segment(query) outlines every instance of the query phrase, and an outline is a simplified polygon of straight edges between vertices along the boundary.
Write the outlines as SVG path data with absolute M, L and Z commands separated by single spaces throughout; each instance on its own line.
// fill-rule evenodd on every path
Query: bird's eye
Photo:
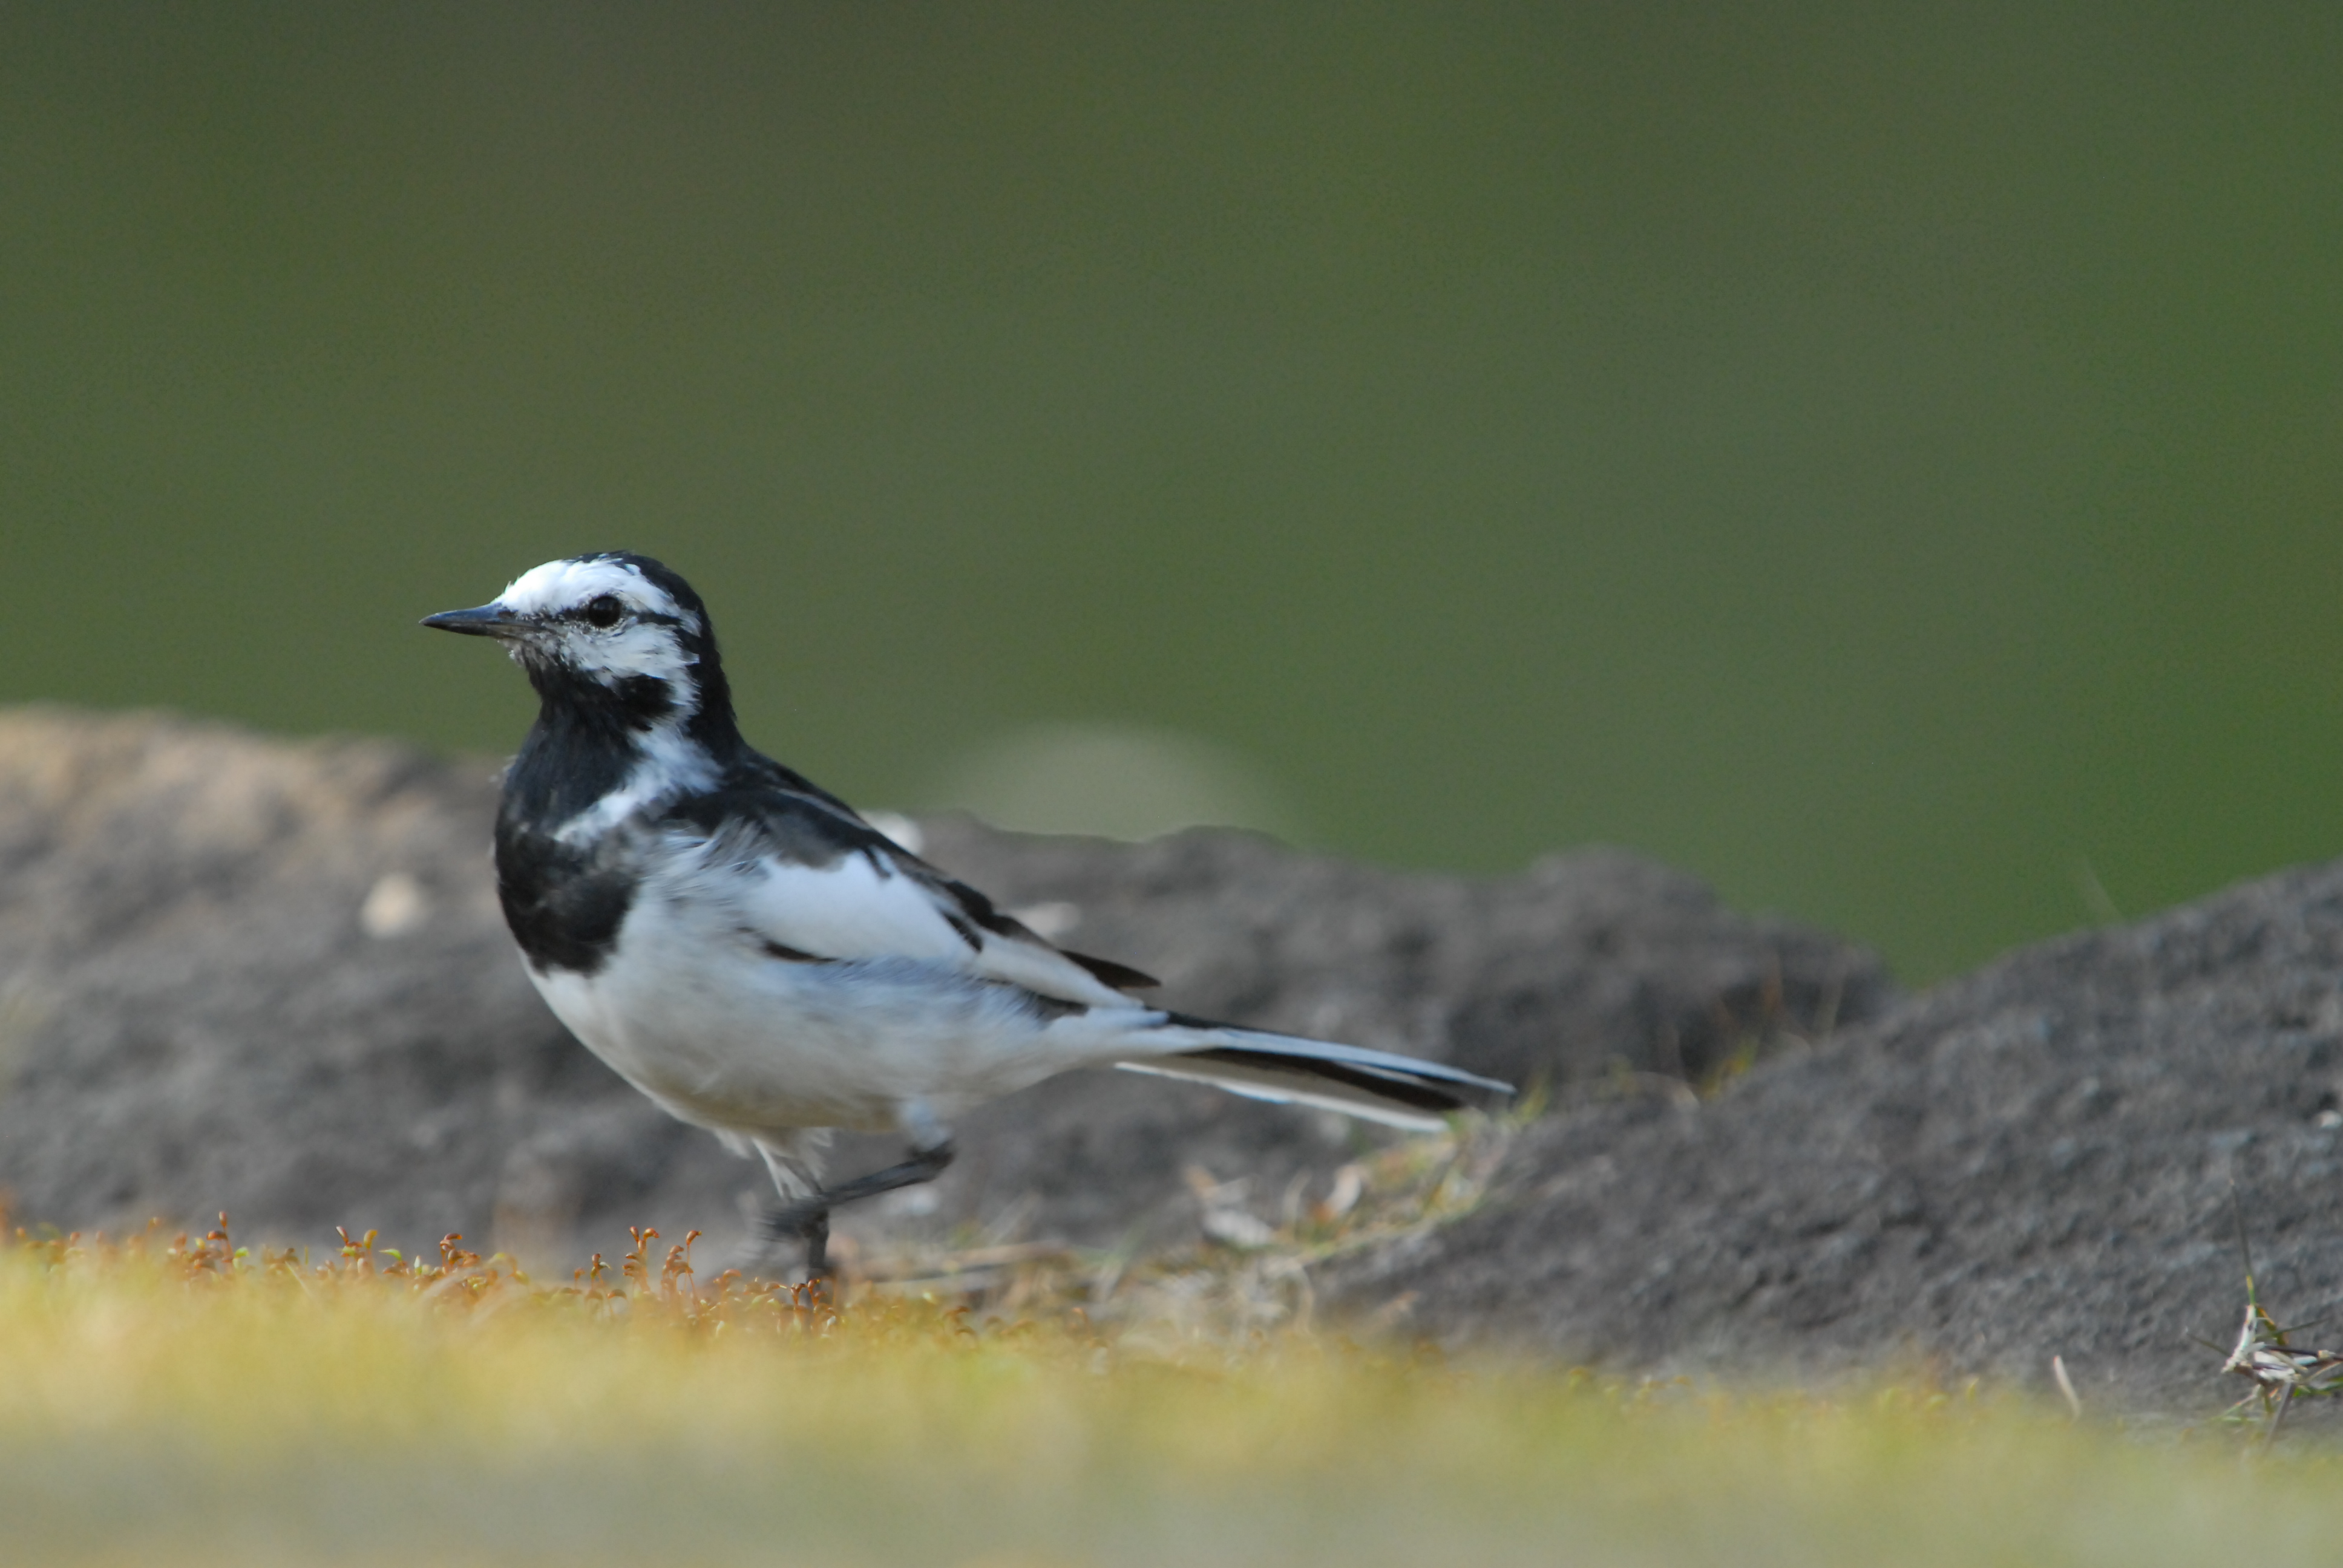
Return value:
M 602 595 L 588 602 L 582 610 L 583 618 L 589 624 L 598 628 L 607 628 L 617 624 L 623 618 L 624 608 L 619 600 L 612 595 Z

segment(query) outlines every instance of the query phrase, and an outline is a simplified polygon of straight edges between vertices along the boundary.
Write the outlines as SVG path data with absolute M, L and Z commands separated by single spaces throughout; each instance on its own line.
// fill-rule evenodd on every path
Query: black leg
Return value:
M 956 1151 L 947 1141 L 926 1150 L 915 1150 L 908 1161 L 852 1180 L 840 1186 L 781 1206 L 767 1217 L 767 1231 L 774 1239 L 802 1238 L 806 1242 L 809 1280 L 829 1276 L 827 1248 L 830 1212 L 838 1206 L 934 1180 L 950 1165 Z
M 797 1232 L 806 1242 L 806 1270 L 809 1282 L 829 1278 L 832 1274 L 826 1256 L 830 1231 L 829 1211 L 825 1206 L 802 1223 Z

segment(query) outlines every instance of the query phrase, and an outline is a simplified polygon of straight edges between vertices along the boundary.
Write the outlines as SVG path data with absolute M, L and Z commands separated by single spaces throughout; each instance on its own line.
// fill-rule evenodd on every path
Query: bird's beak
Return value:
M 496 603 L 477 608 L 443 612 L 425 618 L 420 623 L 424 627 L 466 634 L 501 637 L 513 635 L 526 624 L 524 618 L 516 615 Z

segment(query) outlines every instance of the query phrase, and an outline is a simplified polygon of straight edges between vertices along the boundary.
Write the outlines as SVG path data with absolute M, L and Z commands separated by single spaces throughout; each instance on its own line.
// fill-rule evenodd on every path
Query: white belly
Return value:
M 809 963 L 771 958 L 705 900 L 669 900 L 649 887 L 626 919 L 610 959 L 591 976 L 558 970 L 530 976 L 553 1010 L 578 1039 L 631 1083 L 684 1121 L 742 1137 L 820 1127 L 896 1131 L 926 1117 L 948 1119 L 971 1104 L 1028 1086 L 1061 1070 L 1112 1058 L 1111 1040 L 1151 1014 L 1137 1006 L 1044 1020 L 1015 989 L 970 979 L 941 960 L 893 959 Z

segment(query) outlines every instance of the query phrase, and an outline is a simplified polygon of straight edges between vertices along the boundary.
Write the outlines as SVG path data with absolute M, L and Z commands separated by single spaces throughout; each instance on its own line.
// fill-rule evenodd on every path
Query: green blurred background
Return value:
M 531 702 L 501 659 L 412 627 L 551 556 L 622 545 L 668 558 L 714 601 L 752 738 L 858 800 L 908 808 L 982 797 L 1021 755 L 1131 736 L 1312 845 L 1396 863 L 1496 870 L 1589 839 L 1632 845 L 1711 877 L 1734 901 L 1799 914 L 1880 944 L 1908 979 L 1935 978 L 2013 943 L 2343 847 L 2343 8 L 2323 5 L 12 5 L 0 10 L 0 521 L 8 541 L 0 698 L 174 706 L 290 732 L 395 731 L 446 748 L 510 749 Z

